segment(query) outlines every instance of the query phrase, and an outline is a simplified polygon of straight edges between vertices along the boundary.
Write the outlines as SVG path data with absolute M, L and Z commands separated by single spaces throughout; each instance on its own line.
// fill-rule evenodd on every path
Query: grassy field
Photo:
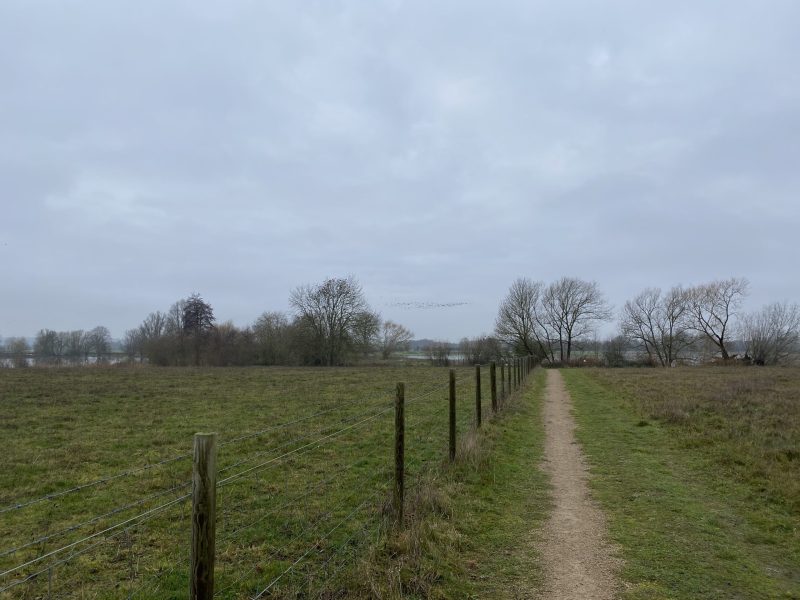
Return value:
M 220 369 L 92 368 L 0 370 L 0 402 L 5 455 L 0 481 L 0 588 L 22 582 L 0 594 L 0 598 L 185 598 L 188 582 L 190 452 L 194 431 L 219 432 L 219 473 L 216 588 L 220 598 L 269 597 L 361 597 L 473 597 L 491 560 L 464 562 L 462 551 L 479 556 L 483 547 L 495 547 L 512 534 L 483 528 L 487 520 L 475 516 L 476 509 L 506 520 L 522 518 L 519 509 L 502 516 L 497 506 L 525 507 L 524 486 L 505 491 L 522 472 L 521 457 L 539 444 L 534 396 L 474 434 L 474 368 L 457 369 L 459 460 L 447 468 L 447 369 L 419 365 L 405 368 L 292 369 L 282 368 Z M 391 529 L 390 487 L 393 470 L 394 391 L 397 380 L 406 383 L 406 466 L 409 489 L 406 528 L 400 534 Z M 485 371 L 482 383 L 485 416 L 489 413 L 489 379 Z M 494 448 L 517 459 L 493 464 Z M 522 482 L 538 478 L 535 470 L 523 473 Z
M 39 573 L 0 597 L 41 598 L 50 586 L 54 597 L 185 597 L 189 531 L 188 502 L 182 498 L 190 489 L 192 434 L 197 431 L 219 431 L 219 468 L 217 582 L 220 598 L 250 597 L 281 576 L 268 591 L 274 598 L 335 590 L 341 567 L 363 548 L 375 542 L 386 519 L 393 451 L 394 388 L 397 380 L 407 383 L 407 471 L 411 485 L 440 468 L 447 449 L 447 369 L 420 366 L 409 368 L 317 369 L 185 369 L 107 368 L 0 370 L 4 466 L 0 473 L 0 573 L 25 565 L 0 577 L 0 588 Z M 459 429 L 462 434 L 472 427 L 474 399 L 473 369 L 458 370 Z M 484 398 L 488 398 L 488 376 L 483 379 Z
M 800 598 L 800 371 L 796 369 L 736 368 L 568 370 L 563 372 L 575 405 L 579 439 L 591 463 L 594 493 L 608 514 L 613 540 L 620 545 L 624 559 L 625 598 Z

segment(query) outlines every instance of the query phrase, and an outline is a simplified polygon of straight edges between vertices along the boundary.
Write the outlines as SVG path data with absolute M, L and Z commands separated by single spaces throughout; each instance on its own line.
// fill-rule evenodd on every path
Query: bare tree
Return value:
M 428 357 L 433 365 L 440 366 L 447 366 L 450 362 L 450 356 L 452 349 L 450 343 L 446 341 L 434 341 L 426 347 L 426 350 Z
M 513 282 L 499 308 L 495 323 L 495 332 L 498 338 L 518 353 L 553 359 L 552 341 L 548 325 L 543 317 L 541 302 L 544 284 L 525 278 L 520 278 Z
M 408 348 L 408 343 L 413 339 L 413 333 L 405 327 L 390 320 L 386 320 L 382 325 L 380 345 L 381 353 L 383 359 L 389 359 L 394 353 Z
M 330 278 L 317 285 L 304 285 L 293 290 L 290 296 L 290 304 L 297 316 L 312 333 L 319 348 L 319 360 L 326 365 L 335 365 L 343 362 L 349 350 L 353 347 L 355 334 L 354 330 L 358 317 L 369 309 L 361 287 L 353 277 L 345 278 Z
M 381 328 L 381 319 L 380 314 L 367 310 L 356 315 L 353 324 L 352 329 L 354 349 L 365 358 L 373 353 L 379 344 L 379 340 Z
M 61 333 L 64 350 L 64 355 L 73 362 L 78 363 L 85 361 L 88 353 L 88 335 L 82 330 L 75 330 Z
M 287 315 L 281 312 L 265 312 L 257 319 L 252 328 L 256 350 L 257 361 L 259 364 L 270 365 L 287 364 L 290 360 L 290 324 Z
M 160 311 L 156 311 L 149 314 L 142 323 L 139 328 L 141 334 L 144 340 L 157 339 L 166 333 L 169 318 L 167 314 Z M 182 329 L 182 321 L 180 326 Z
M 774 303 L 764 307 L 761 311 L 747 315 L 743 318 L 742 329 L 742 335 L 746 344 L 746 351 L 755 364 L 772 365 L 784 362 L 794 354 L 800 353 L 800 307 L 796 304 Z
M 682 287 L 675 287 L 665 294 L 658 288 L 648 288 L 631 300 L 627 301 L 622 312 L 621 330 L 624 336 L 644 349 L 650 360 L 663 366 L 670 366 L 674 360 L 678 359 L 680 352 L 690 345 L 692 340 L 688 330 L 689 302 L 689 295 Z
M 730 357 L 726 345 L 733 321 L 744 298 L 748 292 L 749 282 L 743 278 L 729 278 L 695 286 L 689 290 L 689 305 L 691 318 L 689 322 L 689 327 L 705 337 L 720 352 L 722 359 L 726 360 Z
M 63 339 L 58 332 L 48 329 L 42 329 L 37 334 L 34 341 L 34 352 L 37 361 L 41 361 L 45 363 L 59 363 L 63 355 Z
M 16 368 L 23 368 L 28 366 L 28 354 L 30 350 L 27 340 L 23 337 L 11 337 L 6 340 L 6 352 L 11 356 L 12 365 Z
M 123 340 L 123 349 L 128 358 L 129 361 L 133 361 L 138 360 L 142 362 L 144 354 L 144 339 L 142 334 L 141 327 L 138 328 L 126 330 Z
M 95 355 L 97 362 L 103 362 L 107 357 L 111 350 L 111 336 L 109 330 L 103 326 L 97 326 L 86 334 L 86 342 L 88 351 Z
M 564 277 L 548 286 L 542 295 L 543 319 L 556 335 L 558 342 L 560 360 L 570 361 L 573 348 L 576 343 L 593 331 L 598 321 L 605 321 L 611 319 L 611 310 L 596 283 L 573 278 Z
M 459 351 L 470 364 L 486 364 L 493 360 L 498 360 L 502 358 L 502 345 L 499 339 L 492 336 L 485 335 L 472 338 L 463 338 L 459 343 Z

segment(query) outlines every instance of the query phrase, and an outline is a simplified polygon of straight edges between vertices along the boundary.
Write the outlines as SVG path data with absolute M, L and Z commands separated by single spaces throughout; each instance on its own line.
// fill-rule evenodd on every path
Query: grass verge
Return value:
M 548 511 L 548 486 L 546 477 L 538 467 L 542 459 L 544 435 L 540 415 L 545 373 L 539 369 L 533 375 L 524 391 L 495 418 L 485 422 L 480 431 L 469 433 L 462 438 L 456 463 L 428 474 L 410 496 L 406 529 L 400 533 L 390 532 L 374 547 L 370 556 L 348 575 L 350 581 L 341 581 L 342 589 L 359 589 L 365 598 L 528 598 L 540 582 L 541 574 L 533 540 Z
M 627 586 L 624 598 L 800 598 L 800 518 L 778 493 L 774 501 L 764 501 L 757 482 L 720 467 L 722 458 L 733 462 L 745 460 L 760 441 L 751 435 L 738 451 L 733 444 L 725 448 L 696 443 L 702 439 L 713 440 L 712 422 L 724 418 L 719 410 L 705 422 L 702 410 L 679 420 L 659 419 L 643 389 L 630 387 L 624 392 L 601 372 L 566 370 L 564 376 L 573 400 L 578 428 L 577 434 L 591 465 L 593 493 L 607 512 L 612 539 L 620 545 L 626 564 L 621 575 Z M 753 420 L 740 416 L 743 428 Z M 768 404 L 762 402 L 761 411 L 770 411 Z

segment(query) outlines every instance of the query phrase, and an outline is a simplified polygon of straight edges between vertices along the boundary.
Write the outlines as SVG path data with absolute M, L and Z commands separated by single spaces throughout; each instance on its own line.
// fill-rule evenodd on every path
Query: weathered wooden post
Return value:
M 190 600 L 212 600 L 214 592 L 215 537 L 216 519 L 216 480 L 217 476 L 216 455 L 216 433 L 198 433 L 194 435 L 192 489 L 192 531 L 190 589 Z
M 506 393 L 505 388 L 505 363 L 501 361 L 501 374 L 500 372 L 501 388 L 500 397 L 501 401 L 504 401 Z
M 490 364 L 490 380 L 491 400 L 491 404 L 493 413 L 497 413 L 498 409 L 497 385 L 496 378 L 496 364 L 493 360 Z
M 450 369 L 449 374 L 449 458 L 451 462 L 455 460 L 456 448 L 456 387 L 455 370 Z
M 397 526 L 402 526 L 403 522 L 404 498 L 404 383 L 397 383 L 395 411 L 395 472 L 394 503 Z
M 475 401 L 476 403 L 475 407 L 476 413 L 476 427 L 481 427 L 481 378 L 480 365 L 475 365 L 475 371 L 476 393 Z

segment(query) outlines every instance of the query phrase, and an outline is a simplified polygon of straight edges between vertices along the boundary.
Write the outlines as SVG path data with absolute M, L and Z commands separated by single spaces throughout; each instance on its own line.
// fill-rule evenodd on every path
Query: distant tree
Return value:
M 744 298 L 748 292 L 749 282 L 743 278 L 730 278 L 725 280 L 719 280 L 693 287 L 688 292 L 690 316 L 689 327 L 705 337 L 709 342 L 715 346 L 724 360 L 729 359 L 729 352 L 726 345 L 728 341 L 728 335 L 732 329 L 733 321 Z
M 27 340 L 23 337 L 11 337 L 6 340 L 5 348 L 7 353 L 11 356 L 12 365 L 16 368 L 23 368 L 28 366 L 28 360 L 27 356 L 30 350 Z
M 332 278 L 316 285 L 304 285 L 293 290 L 290 296 L 290 304 L 298 319 L 302 321 L 300 328 L 310 333 L 316 347 L 315 353 L 322 364 L 329 365 L 343 364 L 348 354 L 355 346 L 356 333 L 355 328 L 361 315 L 369 309 L 361 287 L 353 277 L 343 278 Z
M 383 359 L 389 359 L 394 353 L 407 349 L 409 343 L 413 338 L 413 333 L 403 326 L 390 320 L 386 320 L 382 325 L 381 330 L 380 343 L 381 355 Z
M 159 311 L 155 311 L 148 315 L 139 327 L 139 331 L 144 342 L 160 338 L 167 332 L 169 317 L 167 313 L 163 313 Z M 182 318 L 179 327 L 183 329 Z M 182 308 L 181 313 L 182 316 Z
M 33 350 L 37 360 L 47 364 L 56 364 L 61 361 L 63 354 L 63 339 L 57 331 L 49 329 L 42 329 L 37 334 L 34 341 L 34 346 Z
M 653 363 L 666 367 L 679 358 L 680 353 L 694 341 L 689 331 L 689 295 L 682 287 L 675 287 L 665 294 L 659 288 L 648 288 L 631 300 L 627 301 L 622 311 L 621 330 L 625 337 L 645 351 Z
M 800 351 L 800 307 L 796 304 L 774 303 L 764 307 L 761 311 L 746 315 L 743 319 L 741 333 L 746 345 L 746 352 L 754 363 L 764 365 L 773 365 L 785 362 Z
M 366 309 L 355 317 L 352 329 L 354 350 L 363 357 L 367 357 L 374 352 L 379 343 L 379 337 L 381 329 L 381 318 L 379 314 Z
M 86 334 L 86 341 L 88 352 L 92 354 L 96 357 L 97 362 L 104 362 L 111 351 L 111 346 L 112 340 L 109 330 L 103 326 L 97 326 Z
M 60 333 L 64 350 L 64 356 L 68 358 L 71 362 L 77 363 L 85 361 L 88 353 L 88 335 L 82 330 L 75 330 L 67 332 Z
M 543 358 L 549 355 L 549 341 L 543 340 L 537 329 L 538 324 L 537 313 L 539 309 L 543 284 L 526 278 L 520 278 L 513 282 L 499 308 L 495 323 L 495 334 L 518 354 L 534 355 Z
M 450 362 L 450 355 L 452 351 L 450 343 L 445 341 L 432 341 L 426 348 L 427 355 L 432 364 L 436 366 L 447 366 Z
M 492 361 L 501 359 L 503 354 L 501 341 L 498 338 L 491 336 L 484 335 L 472 338 L 463 338 L 459 343 L 459 351 L 467 362 L 471 364 L 487 364 Z
M 127 330 L 126 331 L 123 338 L 123 349 L 129 361 L 133 361 L 137 360 L 142 361 L 144 357 L 144 339 L 140 328 L 136 328 Z
M 281 312 L 264 312 L 256 321 L 252 327 L 257 364 L 270 365 L 289 364 L 291 352 L 291 327 L 287 315 Z
M 255 350 L 253 333 L 249 328 L 239 329 L 229 320 L 214 327 L 208 334 L 208 363 L 215 366 L 238 366 L 255 363 Z
M 593 331 L 598 321 L 605 321 L 611 319 L 611 310 L 596 283 L 573 278 L 564 277 L 548 286 L 542 295 L 543 319 L 557 337 L 560 361 L 569 361 L 575 344 Z
M 606 366 L 611 367 L 621 367 L 625 365 L 625 354 L 624 354 L 627 344 L 627 339 L 625 335 L 619 335 L 602 343 L 603 351 L 603 356 Z
M 189 339 L 193 349 L 194 363 L 197 367 L 200 363 L 201 350 L 208 335 L 214 327 L 214 323 L 215 319 L 211 305 L 204 301 L 199 294 L 194 293 L 182 303 L 182 329 L 185 336 Z

